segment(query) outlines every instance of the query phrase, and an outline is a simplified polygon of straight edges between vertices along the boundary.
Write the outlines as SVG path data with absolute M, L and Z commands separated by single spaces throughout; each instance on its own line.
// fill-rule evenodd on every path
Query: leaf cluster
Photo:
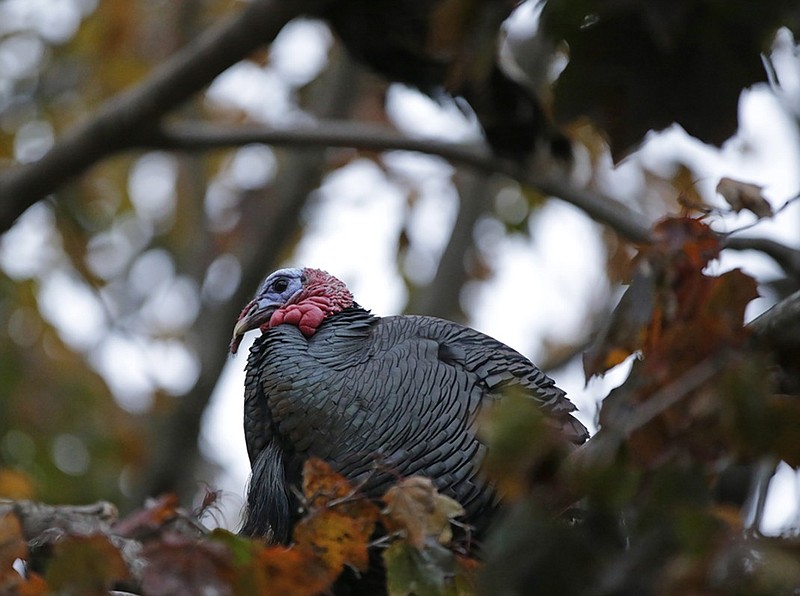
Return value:
M 642 248 L 633 262 L 630 284 L 609 325 L 585 358 L 586 376 L 601 374 L 630 355 L 636 359 L 628 379 L 603 402 L 598 433 L 561 463 L 544 487 L 563 498 L 544 500 L 541 478 L 516 491 L 505 517 L 489 538 L 483 583 L 486 593 L 498 588 L 505 593 L 528 589 L 567 594 L 786 594 L 800 586 L 797 536 L 766 537 L 759 534 L 758 493 L 754 487 L 768 479 L 778 459 L 797 467 L 800 448 L 795 435 L 800 421 L 800 396 L 785 394 L 777 381 L 775 356 L 755 339 L 753 329 L 743 324 L 745 306 L 757 295 L 755 281 L 737 269 L 713 276 L 708 265 L 719 253 L 722 239 L 701 221 L 685 217 L 662 220 L 653 229 L 654 243 Z M 519 485 L 519 470 L 541 461 L 540 450 L 549 440 L 528 423 L 528 441 L 521 440 L 521 426 L 518 401 L 504 403 L 492 426 L 493 446 L 518 443 L 517 453 L 505 451 L 489 469 L 501 485 Z M 758 470 L 766 462 L 766 478 Z M 563 509 L 563 503 L 575 503 L 572 509 Z
M 384 510 L 365 497 L 321 460 L 311 459 L 304 466 L 303 495 L 306 513 L 295 527 L 291 546 L 265 544 L 260 540 L 241 537 L 220 529 L 208 531 L 196 521 L 200 512 L 188 512 L 179 507 L 175 495 L 165 495 L 118 521 L 89 516 L 79 508 L 50 508 L 21 500 L 0 511 L 0 593 L 36 596 L 51 593 L 101 595 L 115 586 L 149 595 L 193 593 L 214 589 L 215 593 L 237 595 L 260 594 L 321 594 L 342 582 L 374 582 L 377 590 L 388 584 L 391 594 L 459 594 L 472 592 L 476 562 L 459 553 L 450 528 L 451 520 L 464 512 L 458 503 L 438 493 L 428 478 L 412 477 L 397 483 L 383 496 Z M 215 497 L 209 494 L 204 507 L 213 507 Z M 386 570 L 375 575 L 376 564 Z

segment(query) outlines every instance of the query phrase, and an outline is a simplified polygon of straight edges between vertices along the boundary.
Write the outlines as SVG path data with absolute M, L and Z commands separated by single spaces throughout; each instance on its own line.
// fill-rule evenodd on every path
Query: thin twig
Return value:
M 723 242 L 724 248 L 741 251 L 748 250 L 753 250 L 761 252 L 771 258 L 789 275 L 800 280 L 800 250 L 795 249 L 768 238 L 746 237 L 732 237 L 728 236 Z

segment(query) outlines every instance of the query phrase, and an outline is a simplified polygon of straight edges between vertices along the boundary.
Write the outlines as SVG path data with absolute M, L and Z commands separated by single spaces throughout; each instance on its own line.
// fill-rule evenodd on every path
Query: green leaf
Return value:
M 455 573 L 455 564 L 453 555 L 449 550 L 430 539 L 425 548 L 420 551 L 405 541 L 394 542 L 383 554 L 387 572 L 387 587 L 391 596 L 435 596 L 455 594 L 455 589 L 451 581 Z

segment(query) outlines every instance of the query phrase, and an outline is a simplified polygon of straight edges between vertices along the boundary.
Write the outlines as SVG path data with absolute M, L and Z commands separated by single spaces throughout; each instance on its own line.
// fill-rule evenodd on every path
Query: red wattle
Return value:
M 305 301 L 300 303 L 288 305 L 274 312 L 270 320 L 269 325 L 271 328 L 284 323 L 297 326 L 306 337 L 312 336 L 325 317 L 325 313 L 318 304 L 310 301 Z

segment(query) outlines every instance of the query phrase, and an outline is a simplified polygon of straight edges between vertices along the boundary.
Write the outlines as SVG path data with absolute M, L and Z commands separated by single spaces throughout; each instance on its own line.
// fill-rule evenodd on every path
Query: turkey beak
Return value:
M 279 306 L 274 303 L 269 301 L 254 299 L 243 310 L 233 330 L 233 336 L 230 345 L 230 351 L 233 355 L 236 353 L 244 335 L 249 331 L 260 327 L 269 322 L 272 315 Z

